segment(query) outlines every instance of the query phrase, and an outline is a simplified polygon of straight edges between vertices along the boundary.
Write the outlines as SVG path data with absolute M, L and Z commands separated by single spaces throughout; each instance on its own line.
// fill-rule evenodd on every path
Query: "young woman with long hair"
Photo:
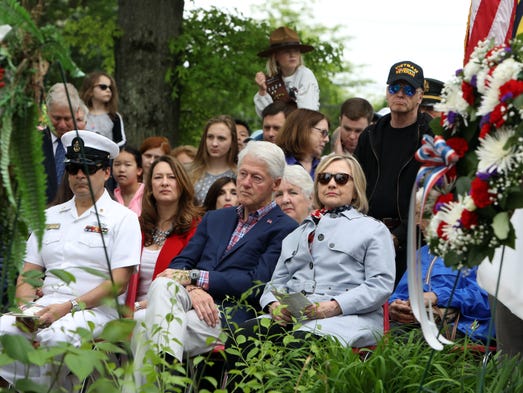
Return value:
M 222 115 L 211 118 L 207 123 L 197 150 L 196 156 L 190 168 L 190 174 L 195 188 L 197 204 L 202 205 L 209 188 L 218 178 L 226 176 L 235 177 L 238 149 L 236 127 L 233 118 L 227 115 Z

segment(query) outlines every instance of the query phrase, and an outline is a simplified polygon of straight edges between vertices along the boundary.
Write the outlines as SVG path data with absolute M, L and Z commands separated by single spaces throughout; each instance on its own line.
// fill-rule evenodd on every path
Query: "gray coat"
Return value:
M 270 290 L 275 289 L 291 293 L 302 292 L 313 302 L 336 300 L 342 311 L 341 315 L 324 319 L 304 321 L 301 330 L 310 330 L 316 334 L 334 336 L 347 345 L 359 347 L 375 344 L 383 330 L 383 312 L 382 307 L 393 290 L 395 275 L 395 256 L 393 242 L 389 231 L 383 223 L 352 209 L 338 215 L 330 214 L 323 216 L 316 227 L 310 217 L 284 239 L 281 254 L 271 280 L 266 286 L 260 302 L 263 309 L 276 299 Z M 309 234 L 315 230 L 314 239 L 309 248 Z

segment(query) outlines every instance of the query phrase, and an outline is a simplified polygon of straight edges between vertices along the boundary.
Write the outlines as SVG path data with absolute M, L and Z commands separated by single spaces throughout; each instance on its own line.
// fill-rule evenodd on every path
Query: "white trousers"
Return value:
M 45 329 L 40 329 L 33 333 L 27 333 L 20 330 L 15 324 L 15 317 L 10 315 L 3 315 L 0 319 L 0 335 L 24 335 L 31 343 L 38 342 L 41 347 L 51 347 L 61 343 L 66 342 L 78 347 L 81 343 L 81 337 L 75 332 L 79 327 L 91 331 L 90 323 L 94 326 L 93 337 L 99 336 L 105 324 L 114 319 L 116 314 L 106 313 L 104 307 L 80 311 L 68 314 L 61 318 Z M 28 365 L 16 361 L 7 365 L 0 367 L 0 376 L 13 385 L 17 379 L 29 378 L 36 383 L 46 386 L 64 386 L 65 377 L 69 372 L 64 363 L 61 368 L 61 372 L 57 374 L 55 365 L 47 364 L 40 366 L 32 364 Z M 47 295 L 37 300 L 38 304 L 47 305 L 65 302 L 71 298 L 60 295 Z
M 183 286 L 170 278 L 160 277 L 154 280 L 149 288 L 147 309 L 143 321 L 138 320 L 133 335 L 131 343 L 134 356 L 134 374 L 136 386 L 143 386 L 145 379 L 141 372 L 141 367 L 144 363 L 145 354 L 149 349 L 170 354 L 182 363 L 184 355 L 191 357 L 210 351 L 219 340 L 222 329 L 220 323 L 215 327 L 208 326 L 204 321 L 199 319 L 193 308 L 189 295 Z

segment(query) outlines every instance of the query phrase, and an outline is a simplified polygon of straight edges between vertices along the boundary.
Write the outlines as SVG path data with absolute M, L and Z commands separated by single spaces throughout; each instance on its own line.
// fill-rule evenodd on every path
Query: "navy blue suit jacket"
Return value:
M 44 155 L 44 159 L 43 163 L 45 172 L 47 175 L 46 193 L 47 199 L 47 203 L 50 203 L 54 198 L 56 194 L 58 186 L 55 163 L 54 148 L 50 130 L 48 127 L 43 130 L 43 136 L 42 147 Z
M 214 210 L 206 213 L 198 227 L 196 233 L 179 255 L 172 260 L 169 267 L 175 269 L 196 269 L 209 271 L 209 287 L 208 291 L 217 304 L 223 304 L 227 295 L 238 299 L 246 291 L 255 285 L 257 281 L 265 283 L 270 280 L 280 254 L 282 241 L 289 233 L 297 227 L 297 223 L 276 206 L 253 226 L 254 227 L 227 252 L 225 251 L 238 222 L 238 218 L 235 207 Z M 259 310 L 259 298 L 263 290 L 262 286 L 248 297 L 249 304 Z M 243 312 L 236 312 L 233 316 L 233 321 L 240 323 L 254 315 L 243 308 Z

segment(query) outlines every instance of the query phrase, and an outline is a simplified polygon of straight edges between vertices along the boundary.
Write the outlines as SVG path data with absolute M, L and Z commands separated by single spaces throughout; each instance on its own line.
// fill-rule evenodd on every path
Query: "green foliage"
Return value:
M 64 41 L 71 51 L 71 57 L 75 59 L 82 70 L 103 70 L 114 75 L 115 68 L 114 47 L 115 41 L 121 34 L 117 25 L 117 0 L 78 0 L 73 2 L 69 1 L 65 2 L 61 0 L 46 0 L 45 5 L 39 18 L 39 24 L 55 26 L 60 30 Z M 49 79 L 55 81 L 60 80 L 60 76 L 55 70 L 51 69 Z M 75 78 L 80 75 L 70 75 Z
M 333 338 L 319 338 L 309 335 L 302 341 L 287 333 L 276 342 L 276 337 L 245 337 L 239 330 L 235 336 L 237 344 L 250 340 L 253 348 L 243 357 L 235 344 L 226 349 L 226 354 L 239 356 L 239 361 L 229 369 L 226 390 L 222 389 L 220 375 L 210 373 L 223 363 L 225 354 L 203 354 L 187 360 L 182 364 L 165 359 L 160 353 L 161 348 L 153 342 L 137 368 L 145 376 L 145 385 L 136 388 L 133 378 L 134 363 L 129 350 L 129 340 L 134 321 L 126 319 L 112 321 L 105 329 L 101 339 L 94 339 L 91 330 L 77 329 L 83 343 L 77 347 L 64 343 L 48 348 L 36 348 L 23 336 L 0 336 L 0 366 L 17 359 L 25 364 L 51 364 L 55 367 L 67 367 L 77 379 L 78 384 L 88 379 L 87 392 L 119 392 L 124 391 L 148 392 L 184 392 L 190 387 L 195 391 L 221 393 L 231 389 L 235 383 L 244 392 L 316 393 L 349 391 L 353 393 L 381 392 L 385 393 L 410 392 L 470 393 L 477 392 L 520 392 L 523 385 L 523 364 L 519 358 L 509 358 L 496 354 L 487 358 L 467 340 L 460 340 L 441 351 L 434 351 L 426 344 L 419 330 L 392 336 L 386 335 L 374 349 L 361 348 L 357 350 L 346 347 Z M 20 379 L 15 386 L 21 391 L 58 392 L 60 388 L 55 382 L 50 386 L 39 386 L 28 380 Z M 172 325 L 167 329 L 177 329 L 178 318 L 170 318 Z M 259 323 L 267 328 L 271 319 L 263 318 Z M 154 334 L 164 335 L 161 329 L 153 329 Z
M 259 24 L 254 20 L 226 14 L 215 7 L 208 11 L 201 9 L 194 10 L 184 19 L 183 32 L 177 39 L 172 41 L 170 48 L 179 65 L 166 77 L 174 87 L 173 95 L 181 99 L 181 128 L 182 142 L 197 145 L 199 141 L 206 120 L 218 114 L 229 114 L 246 120 L 254 127 L 257 121 L 252 99 L 255 92 L 253 77 L 262 65 L 256 64 L 256 53 L 266 40 L 265 35 L 269 27 L 263 23 Z
M 126 342 L 129 336 L 130 337 L 135 326 L 135 321 L 130 319 L 120 319 L 118 320 L 112 321 L 106 324 L 104 328 L 100 337 L 105 340 L 109 342 Z
M 100 9 L 92 5 L 76 8 L 66 21 L 63 30 L 64 39 L 72 48 L 75 54 L 81 59 L 86 69 L 100 69 L 110 74 L 114 74 L 115 69 L 114 46 L 115 40 L 122 34 L 117 25 L 116 2 L 111 1 L 107 2 L 102 2 L 106 5 Z
M 229 386 L 236 382 L 244 392 L 270 391 L 275 392 L 343 392 L 348 391 L 352 393 L 385 392 L 443 392 L 448 393 L 477 392 L 480 384 L 484 384 L 485 392 L 502 391 L 499 386 L 505 386 L 506 391 L 515 392 L 523 382 L 523 366 L 516 358 L 503 358 L 499 353 L 486 363 L 484 379 L 478 377 L 482 366 L 483 354 L 475 349 L 470 349 L 470 342 L 460 341 L 453 346 L 447 346 L 442 352 L 434 351 L 428 347 L 418 331 L 413 331 L 404 336 L 384 338 L 374 350 L 361 349 L 357 352 L 345 347 L 334 339 L 308 340 L 306 344 L 298 349 L 254 340 L 254 347 L 249 353 L 242 368 L 229 371 Z M 233 348 L 227 352 L 236 353 Z

